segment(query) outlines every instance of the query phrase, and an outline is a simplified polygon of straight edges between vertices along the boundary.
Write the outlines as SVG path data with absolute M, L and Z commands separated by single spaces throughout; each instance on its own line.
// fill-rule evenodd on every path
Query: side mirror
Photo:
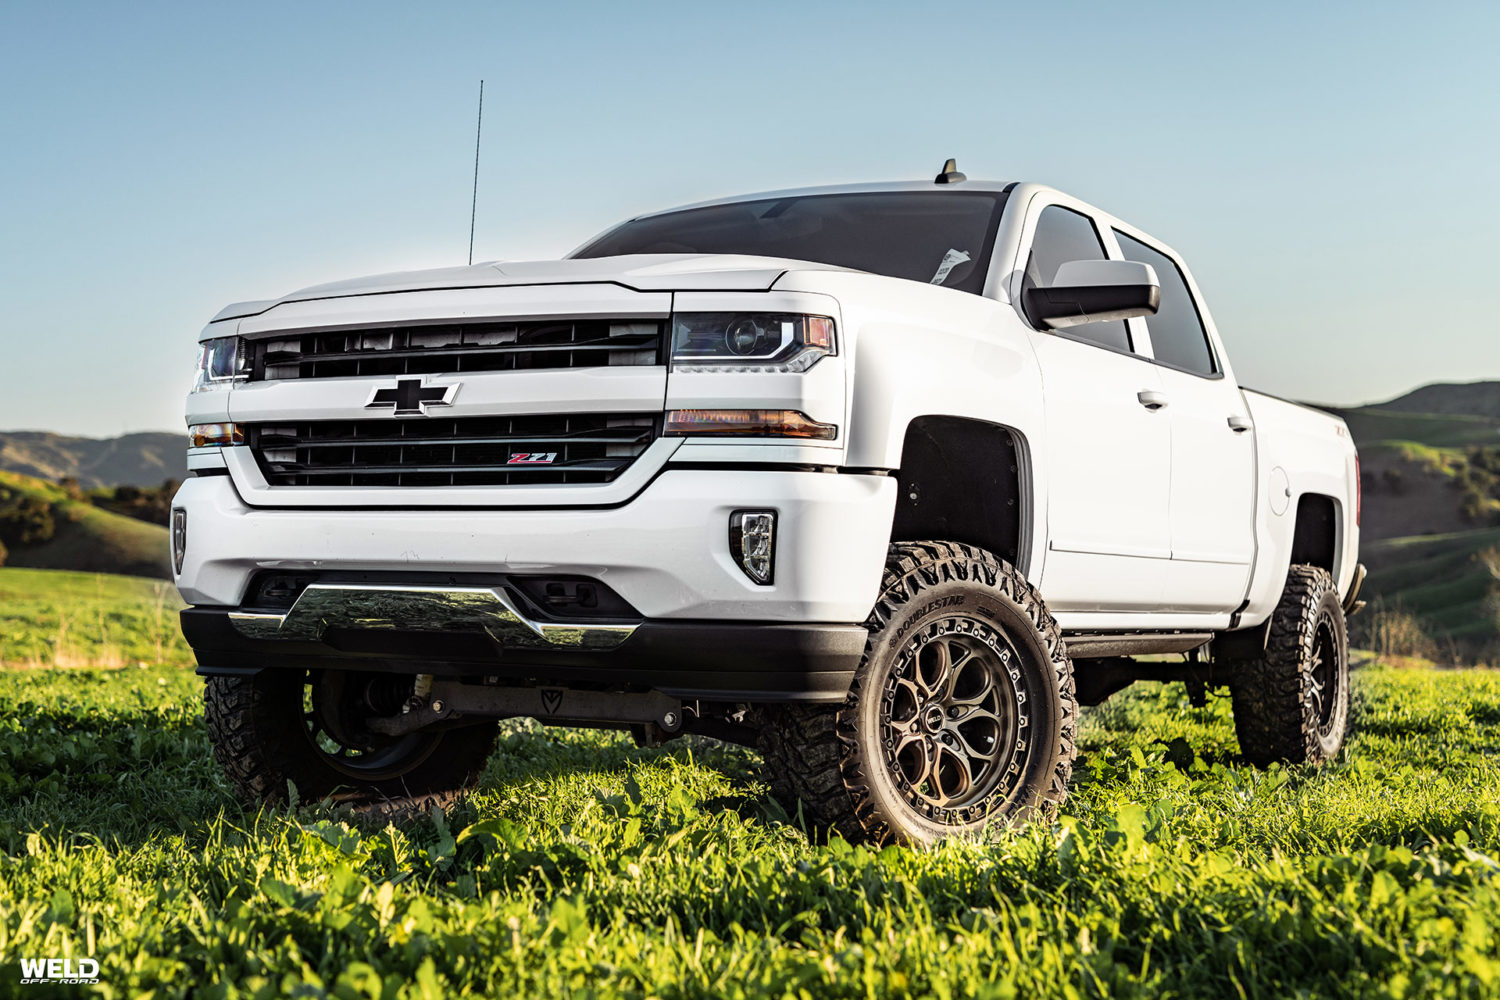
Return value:
M 1056 329 L 1155 314 L 1159 308 L 1160 290 L 1158 277 L 1151 265 L 1130 261 L 1102 260 L 1081 260 L 1061 263 L 1051 286 L 1027 288 L 1022 298 L 1026 313 L 1031 320 L 1050 329 Z

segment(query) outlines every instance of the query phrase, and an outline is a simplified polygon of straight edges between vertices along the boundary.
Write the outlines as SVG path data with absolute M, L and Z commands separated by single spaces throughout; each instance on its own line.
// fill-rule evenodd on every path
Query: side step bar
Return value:
M 1155 654 L 1185 653 L 1202 647 L 1212 640 L 1213 632 L 1138 632 L 1134 633 L 1080 633 L 1063 635 L 1071 658 L 1084 659 Z

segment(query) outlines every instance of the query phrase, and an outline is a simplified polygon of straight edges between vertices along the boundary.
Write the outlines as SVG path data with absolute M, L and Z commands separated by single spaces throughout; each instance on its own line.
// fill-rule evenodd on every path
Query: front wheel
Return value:
M 1259 659 L 1233 664 L 1230 682 L 1235 723 L 1242 754 L 1253 763 L 1264 766 L 1274 761 L 1319 764 L 1332 760 L 1344 742 L 1350 715 L 1348 643 L 1345 619 L 1335 582 L 1327 570 L 1307 565 L 1292 566 L 1283 594 L 1271 619 L 1265 651 Z
M 493 747 L 497 723 L 486 719 L 465 727 L 386 738 L 365 731 L 361 721 L 371 716 L 396 714 L 412 687 L 411 676 L 313 671 L 265 670 L 251 676 L 211 676 L 205 690 L 205 719 L 216 757 L 239 798 L 251 805 L 285 800 L 289 783 L 303 801 L 329 797 L 371 812 L 401 813 L 452 802 L 476 777 Z
M 773 788 L 791 792 L 814 818 L 852 840 L 924 844 L 1049 812 L 1063 801 L 1073 759 L 1077 711 L 1071 666 L 1058 628 L 1036 592 L 1014 568 L 985 551 L 953 542 L 892 544 L 864 655 L 844 704 L 836 707 L 786 707 L 768 715 L 761 739 Z

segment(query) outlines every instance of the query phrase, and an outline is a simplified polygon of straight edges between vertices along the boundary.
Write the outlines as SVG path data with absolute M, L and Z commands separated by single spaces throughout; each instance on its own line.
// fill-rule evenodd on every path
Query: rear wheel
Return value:
M 1051 811 L 1064 799 L 1073 756 L 1077 709 L 1070 663 L 1056 625 L 1037 594 L 1014 568 L 981 549 L 953 543 L 899 543 L 891 547 L 882 592 L 870 619 L 866 652 L 844 704 L 836 707 L 785 707 L 769 715 L 761 740 L 774 789 L 794 795 L 813 818 L 850 839 L 926 843 Z
M 1304 565 L 1292 566 L 1283 594 L 1271 620 L 1265 652 L 1259 659 L 1233 664 L 1230 682 L 1236 728 L 1243 756 L 1262 766 L 1273 761 L 1320 764 L 1332 759 L 1341 748 L 1348 728 L 1350 709 L 1348 643 L 1345 619 L 1335 582 L 1325 569 Z
M 464 727 L 390 737 L 370 733 L 362 724 L 365 718 L 398 714 L 413 685 L 410 676 L 322 671 L 266 670 L 249 677 L 209 677 L 205 694 L 205 719 L 216 757 L 239 797 L 249 803 L 285 801 L 289 782 L 302 800 L 332 799 L 376 812 L 401 812 L 449 803 L 470 784 L 482 768 L 493 745 L 497 724 L 489 719 Z

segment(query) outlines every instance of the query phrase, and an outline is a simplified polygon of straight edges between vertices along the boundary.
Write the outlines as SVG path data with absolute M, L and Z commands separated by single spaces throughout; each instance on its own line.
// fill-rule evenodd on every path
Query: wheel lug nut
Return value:
M 958 718 L 960 714 L 960 709 L 956 706 L 949 708 L 948 712 L 949 718 Z

